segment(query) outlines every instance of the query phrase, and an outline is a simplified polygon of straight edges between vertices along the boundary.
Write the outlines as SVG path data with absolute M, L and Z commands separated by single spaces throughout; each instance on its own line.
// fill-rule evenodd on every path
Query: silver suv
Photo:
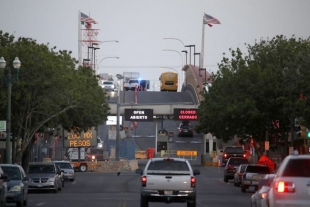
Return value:
M 29 163 L 27 171 L 27 175 L 30 179 L 28 185 L 28 191 L 36 190 L 43 191 L 52 191 L 55 193 L 62 190 L 61 171 L 57 170 L 55 163 L 51 162 L 32 162 L 34 163 Z
M 141 175 L 141 184 L 140 207 L 148 207 L 149 202 L 181 203 L 187 202 L 187 207 L 196 207 L 196 180 L 195 176 L 200 174 L 200 170 L 193 170 L 188 160 L 180 158 L 153 158 L 148 161 L 144 170 L 140 169 L 136 169 L 136 173 Z
M 103 81 L 101 87 L 107 91 L 115 91 L 116 90 L 115 83 L 114 85 L 113 81 Z

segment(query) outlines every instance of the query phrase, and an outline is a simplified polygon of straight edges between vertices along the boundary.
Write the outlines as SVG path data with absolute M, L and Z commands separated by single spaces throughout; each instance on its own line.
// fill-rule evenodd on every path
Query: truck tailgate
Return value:
M 264 178 L 265 174 L 253 173 L 246 173 L 246 180 L 249 181 L 257 181 L 257 182 Z
M 147 181 L 145 189 L 162 190 L 190 190 L 191 188 L 191 177 L 190 175 L 178 174 L 168 174 L 162 175 L 164 174 L 158 175 L 154 174 L 150 175 L 148 173 L 147 177 Z

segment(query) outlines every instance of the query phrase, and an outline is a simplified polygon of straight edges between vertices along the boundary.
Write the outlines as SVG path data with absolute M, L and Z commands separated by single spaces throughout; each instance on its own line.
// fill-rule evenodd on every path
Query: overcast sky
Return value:
M 109 73 L 114 76 L 118 73 L 129 72 L 140 72 L 141 78 L 151 80 L 151 83 L 159 83 L 158 79 L 162 71 L 159 67 L 168 67 L 173 68 L 181 73 L 182 63 L 186 63 L 186 55 L 180 51 L 187 49 L 189 54 L 189 48 L 184 48 L 182 42 L 186 45 L 195 45 L 195 52 L 200 52 L 202 45 L 202 19 L 204 13 L 211 15 L 219 20 L 222 24 L 217 24 L 210 27 L 206 25 L 204 43 L 204 68 L 213 73 L 217 70 L 217 64 L 222 60 L 224 51 L 227 55 L 229 48 L 241 48 L 246 53 L 244 43 L 253 44 L 255 40 L 270 38 L 281 34 L 287 37 L 295 36 L 304 38 L 308 38 L 310 31 L 309 21 L 310 17 L 310 0 L 194 0 L 52 0 L 27 0 L 23 1 L 11 0 L 2 0 L 0 8 L 0 30 L 13 34 L 17 37 L 28 37 L 36 39 L 38 43 L 49 43 L 51 47 L 55 46 L 62 50 L 71 50 L 74 57 L 78 59 L 78 12 L 80 11 L 90 16 L 99 23 L 92 27 L 98 29 L 99 33 L 97 39 L 103 41 L 118 40 L 120 43 L 104 42 L 97 51 L 98 62 L 105 58 L 100 64 L 100 73 Z M 172 51 L 162 52 L 163 49 L 176 50 Z M 163 41 L 163 38 L 177 38 Z M 196 65 L 198 65 L 198 56 L 196 56 Z M 120 57 L 118 59 L 105 57 Z M 195 62 L 191 56 L 191 63 Z M 173 69 L 164 69 L 169 72 Z M 189 55 L 187 61 L 189 64 Z

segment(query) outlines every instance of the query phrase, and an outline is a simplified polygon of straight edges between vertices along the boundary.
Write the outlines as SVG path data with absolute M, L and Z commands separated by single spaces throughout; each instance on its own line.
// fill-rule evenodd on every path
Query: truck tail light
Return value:
M 195 177 L 191 177 L 191 187 L 195 187 L 196 185 L 196 178 Z
M 246 154 L 243 154 L 243 157 L 246 158 Z
M 277 182 L 275 185 L 275 190 L 280 193 L 288 192 L 292 193 L 295 192 L 295 187 L 294 183 L 290 182 L 286 182 L 280 181 L 281 182 Z
M 224 157 L 225 158 L 227 158 L 227 154 L 225 152 Z
M 145 187 L 146 185 L 147 180 L 146 176 L 142 176 L 141 180 L 142 182 L 142 187 Z
M 242 180 L 245 180 L 246 178 L 246 174 L 245 172 L 242 176 Z

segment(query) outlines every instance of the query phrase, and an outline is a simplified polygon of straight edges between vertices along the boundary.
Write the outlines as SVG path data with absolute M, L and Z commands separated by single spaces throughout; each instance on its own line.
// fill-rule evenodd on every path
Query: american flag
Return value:
M 85 14 L 81 12 L 81 22 L 82 22 L 85 23 L 83 22 L 90 24 L 92 23 L 95 24 L 99 23 Z
M 208 26 L 212 27 L 212 24 L 221 24 L 219 20 L 215 18 L 210 15 L 206 14 L 204 14 L 204 23 L 210 25 Z

